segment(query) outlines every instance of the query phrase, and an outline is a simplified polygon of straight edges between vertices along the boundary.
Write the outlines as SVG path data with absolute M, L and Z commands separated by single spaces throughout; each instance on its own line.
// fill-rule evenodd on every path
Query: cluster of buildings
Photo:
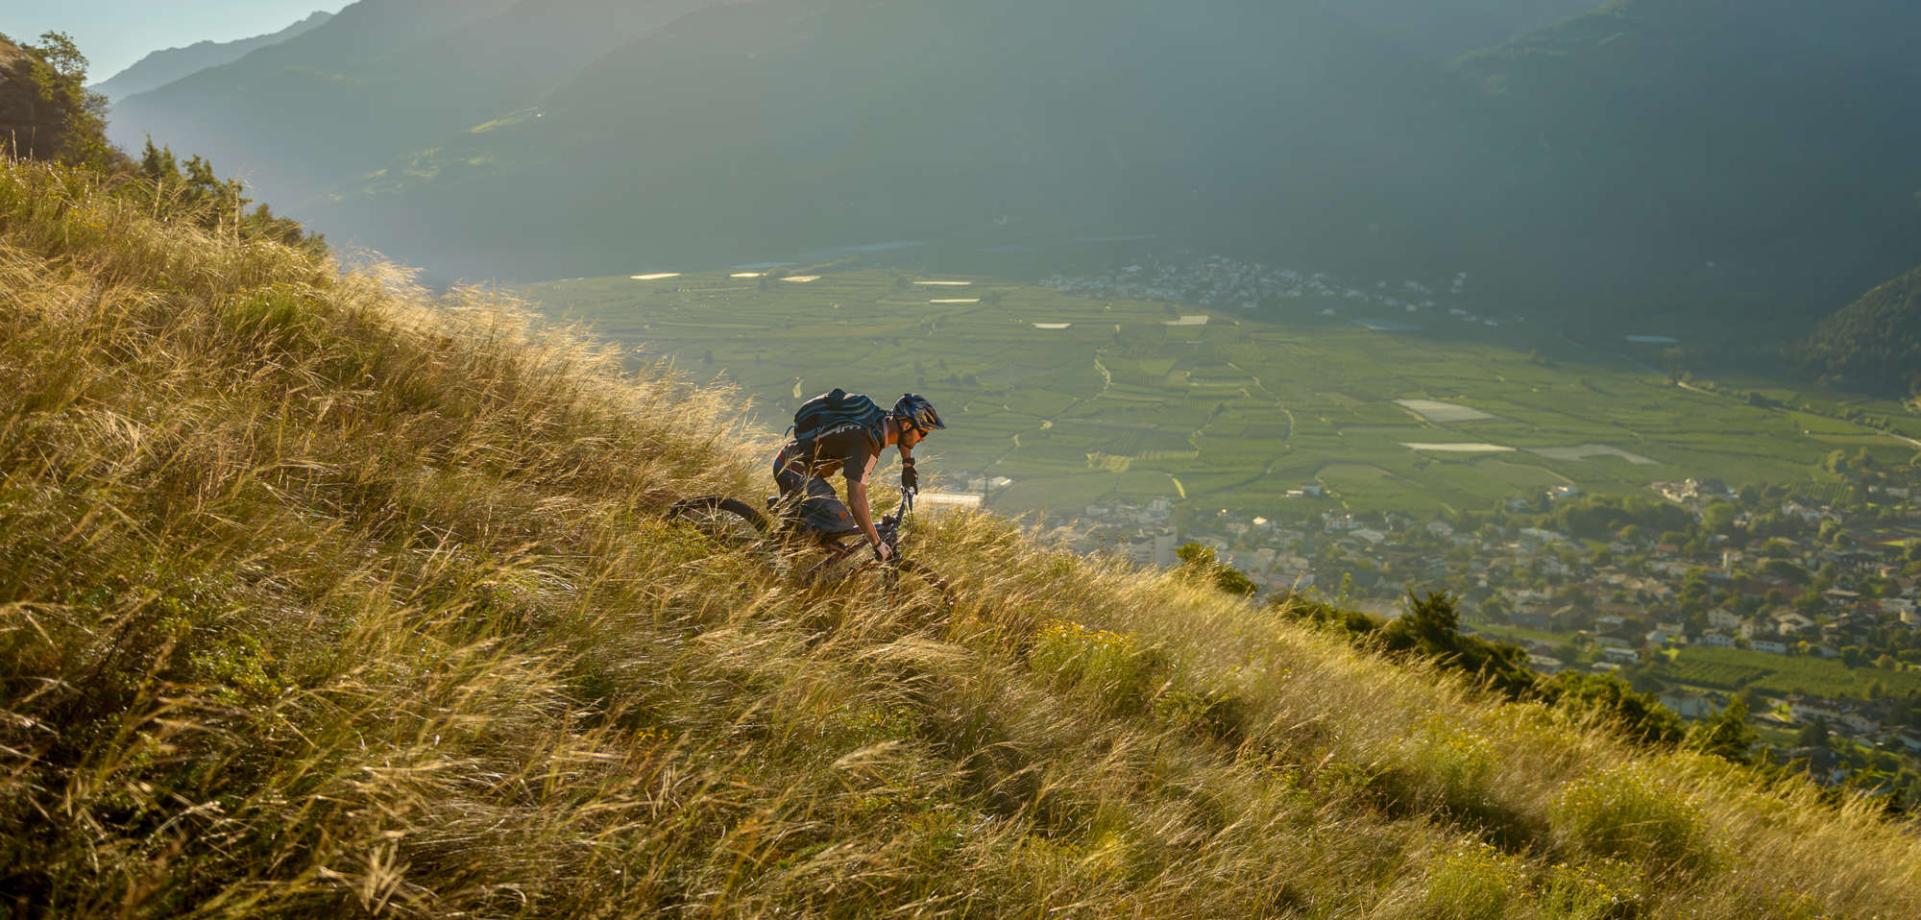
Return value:
M 1355 285 L 1325 273 L 1273 267 L 1212 254 L 1185 260 L 1153 260 L 1097 275 L 1051 277 L 1041 283 L 1058 291 L 1089 296 L 1165 301 L 1226 309 L 1252 310 L 1288 301 L 1336 302 L 1411 313 L 1442 308 L 1441 298 L 1464 295 L 1470 278 L 1465 271 L 1438 285 L 1409 280 Z M 1455 318 L 1495 324 L 1456 306 L 1446 311 Z M 1322 312 L 1333 316 L 1337 311 L 1331 306 Z
M 1735 536 L 1707 532 L 1703 512 L 1709 504 L 1738 501 L 1734 493 L 1713 479 L 1657 484 L 1653 490 L 1692 512 L 1697 524 L 1691 534 L 1627 534 L 1599 541 L 1556 530 L 1552 514 L 1498 514 L 1470 525 L 1397 514 L 1357 516 L 1334 510 L 1285 521 L 1226 511 L 1195 516 L 1160 500 L 1148 503 L 1106 502 L 1089 506 L 1065 537 L 1082 550 L 1118 553 L 1139 564 L 1170 566 L 1181 543 L 1202 542 L 1271 593 L 1314 592 L 1352 608 L 1393 615 L 1408 588 L 1447 590 L 1462 598 L 1469 620 L 1543 638 L 1526 642 L 1535 669 L 1550 673 L 1570 668 L 1627 673 L 1669 695 L 1671 709 L 1693 718 L 1719 710 L 1727 690 L 1663 681 L 1655 665 L 1677 648 L 1739 648 L 1766 655 L 1833 659 L 1863 669 L 1863 688 L 1877 668 L 1921 668 L 1921 570 L 1897 537 L 1906 532 L 1921 538 L 1921 508 L 1906 487 L 1879 487 L 1872 513 L 1806 498 L 1777 498 L 1743 509 L 1733 520 Z M 1881 710 L 1890 704 L 1854 698 L 1781 697 L 1758 719 L 1791 722 L 1819 716 L 1837 733 L 1907 750 L 1921 740 L 1921 730 Z M 1753 536 L 1743 530 L 1764 514 L 1798 536 Z M 1547 508 L 1578 495 L 1574 489 L 1547 498 Z

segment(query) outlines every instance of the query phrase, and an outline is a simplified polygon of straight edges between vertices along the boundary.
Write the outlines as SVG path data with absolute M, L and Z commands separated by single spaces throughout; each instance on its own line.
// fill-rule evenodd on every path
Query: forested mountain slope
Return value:
M 384 268 L 345 273 L 325 255 L 176 215 L 137 183 L 44 164 L 0 162 L 0 493 L 0 897 L 14 916 L 588 916 L 689 915 L 1601 917 L 1914 916 L 1921 913 L 1921 838 L 1865 801 L 1833 804 L 1800 780 L 1770 785 L 1743 767 L 1682 749 L 1640 746 L 1563 708 L 1509 704 L 1417 664 L 1399 665 L 1199 582 L 1049 550 L 992 516 L 946 515 L 913 529 L 906 550 L 949 576 L 953 595 L 889 590 L 858 571 L 824 581 L 661 516 L 676 497 L 764 489 L 729 395 L 620 373 L 617 355 L 537 328 L 470 291 L 433 301 Z
M 607 50 L 704 2 L 695 0 L 363 0 L 343 10 L 333 21 L 293 40 L 119 103 L 114 111 L 113 134 L 122 146 L 136 147 L 146 135 L 182 149 L 195 149 L 248 177 L 262 194 L 295 208 L 339 182 L 392 164 L 395 160 L 534 103 L 554 85 Z
M 1910 154 L 1921 141 L 1921 60 L 1912 53 L 1911 37 L 1921 33 L 1921 5 L 1895 0 L 1828 3 L 1815 0 L 1625 0 L 1463 62 L 1460 69 L 1500 107 L 1508 148 L 1497 162 L 1506 174 L 1487 177 L 1487 191 L 1526 206 L 1503 220 L 1504 248 L 1533 265 L 1544 290 L 1576 282 L 1585 295 L 1650 300 L 1661 310 L 1700 311 L 1703 291 L 1741 294 L 1746 302 L 1737 312 L 1708 311 L 1708 319 L 1755 327 L 1776 323 L 1791 333 L 1811 320 L 1808 304 L 1835 303 L 1912 264 L 1921 241 L 1921 160 Z
M 1872 290 L 1825 321 L 1804 346 L 1804 352 L 1816 371 L 1833 375 L 1848 386 L 1896 396 L 1921 395 L 1921 269 L 1916 269 Z
M 1450 174 L 1479 155 L 1472 92 L 1316 2 L 1093 0 L 925 0 L 880 4 L 857 0 L 770 0 L 704 10 L 608 54 L 539 104 L 539 117 L 447 142 L 318 213 L 324 224 L 359 228 L 375 246 L 453 273 L 543 277 L 627 269 L 634 258 L 727 264 L 818 246 L 996 232 L 1033 238 L 1138 231 L 1325 260 L 1454 263 L 1450 257 L 1473 241 L 1425 232 L 1446 212 L 1436 201 Z

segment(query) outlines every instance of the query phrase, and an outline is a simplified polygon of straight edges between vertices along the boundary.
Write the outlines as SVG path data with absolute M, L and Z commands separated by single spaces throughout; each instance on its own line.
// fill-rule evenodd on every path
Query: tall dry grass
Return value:
M 804 584 L 785 567 L 659 519 L 671 499 L 709 491 L 754 496 L 763 488 L 726 394 L 620 373 L 616 356 L 569 332 L 546 332 L 480 291 L 430 299 L 388 268 L 353 270 L 280 246 L 213 237 L 83 173 L 13 162 L 0 169 L 0 716 L 0 897 L 20 915 L 931 916 L 1349 917 L 1921 916 L 1921 842 L 1864 806 L 1824 806 L 1810 788 L 1770 787 L 1713 758 L 1639 751 L 1544 708 L 1490 703 L 1442 675 L 1392 666 L 1201 587 L 1036 547 L 1005 520 L 956 514 L 925 523 L 909 547 L 955 583 L 952 605 L 915 591 L 889 597 L 871 578 Z

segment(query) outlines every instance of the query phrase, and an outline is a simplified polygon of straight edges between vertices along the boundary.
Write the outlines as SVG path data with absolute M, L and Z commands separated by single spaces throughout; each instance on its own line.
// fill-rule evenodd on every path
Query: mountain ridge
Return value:
M 615 235 L 663 259 L 706 258 L 747 259 L 772 250 L 906 238 L 1013 221 L 1091 227 L 1168 219 L 1182 232 L 1205 222 L 1220 237 L 1258 226 L 1257 207 L 1312 211 L 1323 219 L 1289 229 L 1289 238 L 1333 252 L 1333 235 L 1383 250 L 1367 225 L 1394 225 L 1379 200 L 1433 172 L 1426 164 L 1445 159 L 1438 138 L 1429 157 L 1408 157 L 1369 139 L 1399 132 L 1438 134 L 1435 112 L 1467 102 L 1464 91 L 1445 103 L 1446 75 L 1396 56 L 1364 30 L 1312 3 L 1255 4 L 1216 0 L 1202 9 L 1173 10 L 1135 2 L 1096 16 L 1075 1 L 1028 6 L 1019 12 L 1030 28 L 1010 39 L 1000 6 L 923 2 L 872 13 L 857 2 L 743 4 L 704 12 L 606 56 L 542 101 L 542 121 L 452 142 L 414 172 L 347 195 L 318 219 L 388 229 L 387 240 L 462 236 L 459 247 L 476 256 L 450 272 L 500 265 L 527 278 L 611 268 L 619 252 L 586 244 Z M 555 210 L 518 202 L 504 207 L 574 234 L 545 265 L 540 252 L 514 252 L 509 234 L 482 239 L 493 228 L 470 209 L 483 178 L 509 197 L 560 186 L 559 201 L 603 201 L 602 224 L 570 231 Z M 1320 104 L 1306 76 L 1333 72 L 1366 87 L 1391 84 L 1377 107 L 1345 110 Z M 673 213 L 682 218 L 671 230 L 619 219 L 619 213 Z M 1275 175 L 1267 156 L 1310 162 L 1316 174 Z M 1233 216 L 1197 221 L 1202 200 L 1222 203 Z M 1331 195 L 1326 172 L 1363 174 Z M 1241 112 L 1292 118 L 1299 124 L 1283 130 Z M 381 197 L 397 190 L 424 200 L 385 207 Z M 624 92 L 628 86 L 663 87 L 637 99 Z M 517 185 L 497 181 L 518 168 L 529 176 Z M 891 226 L 879 221 L 892 208 L 909 216 Z M 1211 49 L 1204 65 L 1188 66 L 1198 48 Z M 702 99 L 679 93 L 675 84 L 701 87 Z
M 230 63 L 257 49 L 283 43 L 322 25 L 333 18 L 334 13 L 318 9 L 306 17 L 276 32 L 225 42 L 205 40 L 186 46 L 151 52 L 118 73 L 91 88 L 113 101 L 155 89 L 205 69 Z
M 556 81 L 625 38 L 711 0 L 566 0 L 560 4 L 543 0 L 362 0 L 319 29 L 246 59 L 125 100 L 115 114 L 116 137 L 125 145 L 144 135 L 203 151 L 247 175 L 263 194 L 298 208 L 346 179 L 389 165 L 394 159 L 531 104 Z
M 1143 235 L 1246 259 L 1365 277 L 1474 277 L 1491 310 L 1537 316 L 1580 333 L 1662 328 L 1689 338 L 1741 338 L 1728 351 L 1760 353 L 1805 336 L 1822 310 L 1907 267 L 1921 244 L 1921 168 L 1897 152 L 1921 145 L 1920 73 L 1896 37 L 1921 29 L 1921 8 L 1894 0 L 1867 0 L 1834 10 L 1810 0 L 1620 0 L 1444 65 L 1441 52 L 1410 53 L 1392 27 L 1413 28 L 1405 0 L 1211 0 L 1191 6 L 1051 0 L 1019 6 L 939 0 L 814 0 L 628 5 L 592 0 L 442 10 L 420 0 L 365 0 L 342 13 L 413 21 L 363 60 L 313 50 L 337 23 L 276 48 L 273 68 L 212 71 L 127 101 L 115 123 L 123 144 L 154 135 L 210 154 L 328 233 L 424 266 L 437 278 L 529 280 L 619 273 L 644 262 L 713 267 L 884 241 L 957 239 L 984 250 L 1090 236 Z M 1576 0 L 1475 0 L 1487 35 L 1557 17 Z M 591 29 L 613 9 L 641 12 L 619 27 Z

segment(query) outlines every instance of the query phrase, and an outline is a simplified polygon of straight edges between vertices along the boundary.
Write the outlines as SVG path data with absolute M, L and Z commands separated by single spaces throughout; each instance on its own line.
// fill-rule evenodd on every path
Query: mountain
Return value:
M 1921 118 L 1921 57 L 1912 53 L 1911 36 L 1921 33 L 1921 5 L 1901 0 L 1624 0 L 1463 61 L 1458 72 L 1482 87 L 1504 126 L 1495 170 L 1482 173 L 1486 200 L 1520 202 L 1525 208 L 1496 215 L 1501 248 L 1532 267 L 1541 290 L 1584 291 L 1597 302 L 1616 300 L 1750 328 L 1775 327 L 1793 336 L 1805 328 L 1807 303 L 1834 303 L 1910 265 L 1921 242 Z M 1739 297 L 1745 304 L 1737 313 L 1713 307 L 1708 291 Z
M 1325 0 L 1328 7 L 1426 58 L 1445 62 L 1464 54 L 1499 46 L 1565 19 L 1594 10 L 1607 0 Z
M 532 104 L 554 85 L 606 51 L 706 1 L 700 0 L 364 0 L 342 10 L 333 20 L 297 38 L 125 100 L 116 107 L 113 128 L 121 144 L 132 144 L 150 133 L 156 140 L 199 152 L 248 178 L 263 196 L 292 208 L 344 180 L 385 166 L 397 158 Z
M 326 255 L 201 229 L 146 187 L 0 158 L 0 560 L 0 777 L 0 886 L 10 916 L 1042 917 L 1882 917 L 1921 916 L 1921 839 L 1872 800 L 1830 797 L 1792 769 L 1766 775 L 1689 747 L 1634 739 L 1611 720 L 1624 683 L 1568 674 L 1584 693 L 1518 706 L 1467 673 L 1511 674 L 1525 653 L 1459 640 L 1453 609 L 1429 599 L 1392 625 L 1298 601 L 1270 609 L 1218 590 L 1219 571 L 1145 572 L 1041 545 L 1012 520 L 959 512 L 913 519 L 904 550 L 948 578 L 944 594 L 864 568 L 806 572 L 789 554 L 665 519 L 670 501 L 707 492 L 754 498 L 769 484 L 734 394 L 622 374 L 603 349 L 536 326 L 472 289 L 430 300 L 381 267 L 346 272 Z M 1459 649 L 1451 668 L 1409 657 L 1424 648 Z
M 222 43 L 203 41 L 187 47 L 167 49 L 151 53 L 119 73 L 92 88 L 113 101 L 155 89 L 202 70 L 227 64 L 261 48 L 283 43 L 322 25 L 332 19 L 333 13 L 317 11 L 306 18 L 275 33 Z
M 1231 248 L 1290 250 L 1327 260 L 1427 260 L 1447 266 L 1469 241 L 1418 232 L 1443 213 L 1433 192 L 1478 149 L 1474 93 L 1316 2 L 1013 0 L 824 0 L 735 4 L 705 9 L 609 53 L 542 100 L 537 111 L 488 131 L 452 138 L 312 215 L 318 222 L 399 256 L 454 273 L 542 277 L 622 271 L 637 261 L 727 263 L 817 247 L 1007 230 L 1029 238 L 1129 231 L 1205 238 Z
M 1233 255 L 1375 278 L 1472 275 L 1491 306 L 1580 326 L 1658 330 L 1696 340 L 1795 340 L 1816 320 L 1806 305 L 1838 303 L 1913 263 L 1921 228 L 1921 62 L 1905 39 L 1921 32 L 1921 5 L 1901 0 L 1620 0 L 1443 65 L 1456 50 L 1558 18 L 1579 5 L 1542 0 L 1202 0 L 1178 5 L 1157 0 L 759 0 L 731 4 L 693 0 L 364 0 L 310 33 L 122 102 L 114 126 L 123 142 L 153 136 L 207 154 L 336 239 L 356 241 L 450 277 L 546 278 L 626 272 L 638 264 L 723 265 L 881 241 L 964 239 L 979 249 L 1134 233 Z
M 1897 397 L 1921 395 L 1921 267 L 1875 288 L 1822 323 L 1801 349 L 1816 371 L 1832 375 L 1850 387 Z

